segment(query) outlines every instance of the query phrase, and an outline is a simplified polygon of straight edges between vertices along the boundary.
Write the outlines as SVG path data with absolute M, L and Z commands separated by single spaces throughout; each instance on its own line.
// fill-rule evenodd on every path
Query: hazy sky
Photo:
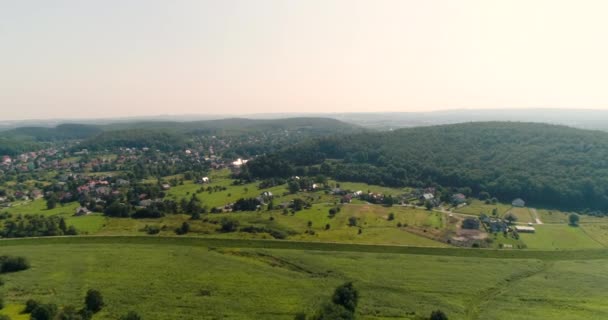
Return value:
M 29 118 L 94 117 L 205 113 L 413 111 L 455 108 L 516 108 L 539 107 L 579 108 L 608 108 L 608 1 L 511 0 L 447 1 L 413 0 L 409 1 L 253 0 L 190 0 L 71 0 L 0 0 L 0 120 Z

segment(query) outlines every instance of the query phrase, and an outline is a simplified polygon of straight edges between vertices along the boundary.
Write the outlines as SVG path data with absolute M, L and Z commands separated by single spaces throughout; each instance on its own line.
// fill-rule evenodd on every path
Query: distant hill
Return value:
M 312 135 L 322 135 L 343 132 L 350 133 L 363 131 L 361 127 L 330 118 L 302 117 L 298 118 L 272 119 L 253 119 L 233 118 L 213 120 L 208 120 L 188 122 L 156 121 L 111 124 L 100 127 L 106 131 L 110 130 L 141 129 L 170 130 L 178 132 L 227 135 L 240 134 L 250 132 L 261 132 L 271 130 L 276 130 L 301 131 L 310 133 Z
M 282 159 L 296 166 L 307 166 L 327 163 L 321 169 L 326 173 L 341 180 L 358 181 L 391 186 L 427 186 L 436 184 L 447 187 L 469 187 L 474 195 L 486 191 L 504 201 L 520 197 L 534 204 L 554 205 L 564 208 L 589 208 L 608 211 L 608 133 L 546 124 L 503 122 L 484 122 L 401 129 L 390 132 L 368 133 L 336 137 L 325 137 L 291 147 L 277 155 Z M 327 161 L 327 159 L 337 159 L 341 161 Z M 290 172 L 283 169 L 276 172 Z
M 62 124 L 55 127 L 47 128 L 49 127 L 21 127 L 2 132 L 0 134 L 1 136 L 9 138 L 25 140 L 30 140 L 42 142 L 46 142 L 64 140 L 72 140 L 83 139 L 91 137 L 102 132 L 102 131 L 98 126 L 78 124 Z

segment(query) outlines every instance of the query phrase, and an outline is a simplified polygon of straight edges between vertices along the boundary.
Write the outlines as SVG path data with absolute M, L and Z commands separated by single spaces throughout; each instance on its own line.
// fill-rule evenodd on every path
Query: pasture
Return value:
M 535 225 L 536 233 L 521 233 L 519 234 L 521 238 L 528 247 L 530 249 L 578 249 L 603 248 L 603 245 L 589 237 L 581 227 L 573 227 L 568 225 L 554 224 L 545 224 L 541 225 Z

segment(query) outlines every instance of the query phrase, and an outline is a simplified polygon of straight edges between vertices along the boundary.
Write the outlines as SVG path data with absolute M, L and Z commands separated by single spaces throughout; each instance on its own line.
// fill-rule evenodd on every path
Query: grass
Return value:
M 406 250 L 412 248 L 394 247 L 258 241 L 259 247 L 251 247 L 256 241 L 145 237 L 133 238 L 86 238 L 78 237 L 0 241 L 2 253 L 27 256 L 33 268 L 22 272 L 4 275 L 5 284 L 0 290 L 9 306 L 20 306 L 29 298 L 65 305 L 81 306 L 86 289 L 95 288 L 102 292 L 107 305 L 94 319 L 115 319 L 130 310 L 136 310 L 146 319 L 292 319 L 297 312 L 311 313 L 329 297 L 334 288 L 345 281 L 353 281 L 361 294 L 358 312 L 358 319 L 417 319 L 428 316 L 432 310 L 441 309 L 452 319 L 528 319 L 531 314 L 537 319 L 603 319 L 608 317 L 608 303 L 605 299 L 605 289 L 608 284 L 607 256 L 594 261 L 577 261 L 578 255 L 561 256 L 568 260 L 538 260 L 529 255 L 530 251 L 491 251 L 464 249 L 419 248 L 415 250 L 457 252 L 471 254 L 467 257 L 414 254 L 414 250 L 403 254 L 391 254 L 390 250 Z M 490 259 L 474 256 L 490 251 L 500 255 Z M 537 257 L 549 257 L 557 252 L 536 252 Z M 387 249 L 376 253 L 366 253 L 366 247 L 371 250 Z M 514 253 L 522 254 L 515 259 L 505 259 Z M 291 246 L 279 249 L 274 244 Z M 332 251 L 316 250 L 325 246 Z
M 378 193 L 386 195 L 397 196 L 401 195 L 409 191 L 411 188 L 393 188 L 368 184 L 364 183 L 352 182 L 330 181 L 331 184 L 339 184 L 341 189 L 345 190 L 358 191 L 362 191 L 365 193 L 370 192 L 374 193 Z
M 454 212 L 465 214 L 478 215 L 482 213 L 491 216 L 493 209 L 497 208 L 498 212 L 499 217 L 500 216 L 506 213 L 511 207 L 511 206 L 503 203 L 487 204 L 483 201 L 477 200 L 471 200 L 473 201 L 469 204 L 460 208 L 454 209 Z
M 574 227 L 566 225 L 558 225 L 544 224 L 542 225 L 535 225 L 536 232 L 531 234 L 524 233 L 520 233 L 520 237 L 530 249 L 576 249 L 599 248 L 604 248 L 601 244 L 591 238 L 579 227 Z

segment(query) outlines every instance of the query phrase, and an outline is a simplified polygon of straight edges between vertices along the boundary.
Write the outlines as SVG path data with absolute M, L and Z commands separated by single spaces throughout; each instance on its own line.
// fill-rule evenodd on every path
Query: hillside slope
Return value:
M 402 129 L 390 132 L 357 134 L 348 136 L 323 138 L 292 147 L 280 154 L 280 158 L 294 165 L 317 165 L 328 159 L 338 159 L 342 161 L 330 161 L 328 166 L 323 166 L 322 171 L 338 179 L 396 186 L 426 186 L 436 184 L 448 187 L 470 187 L 474 195 L 481 191 L 487 191 L 502 200 L 510 200 L 516 197 L 521 197 L 532 203 L 571 208 L 589 208 L 608 211 L 608 133 L 576 129 L 568 127 L 531 123 L 497 122 L 485 122 Z

